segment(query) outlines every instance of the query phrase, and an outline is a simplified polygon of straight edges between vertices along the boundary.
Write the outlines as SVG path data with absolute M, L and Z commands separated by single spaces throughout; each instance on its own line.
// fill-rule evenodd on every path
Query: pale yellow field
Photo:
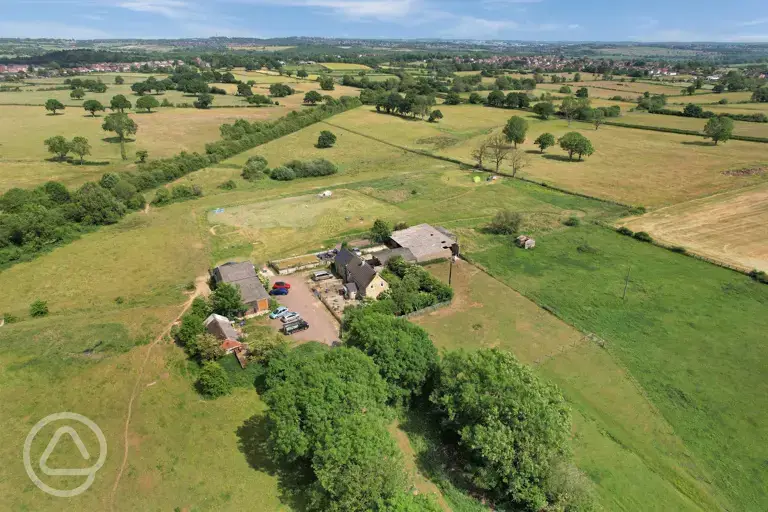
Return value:
M 668 99 L 669 104 L 685 104 L 690 103 L 701 104 L 716 103 L 723 99 L 727 99 L 730 103 L 734 103 L 742 101 L 750 101 L 752 94 L 751 92 L 726 92 L 718 94 L 716 93 L 696 94 L 691 96 L 681 96 Z
M 646 126 L 655 126 L 703 132 L 704 126 L 708 123 L 706 119 L 693 118 L 670 115 L 651 114 L 643 111 L 634 111 L 627 114 L 617 121 Z M 734 121 L 734 129 L 733 133 L 737 135 L 768 138 L 768 123 L 760 123 L 741 121 Z M 764 149 L 768 152 L 768 146 Z
M 352 63 L 320 63 L 318 64 L 332 71 L 365 70 L 370 70 L 371 68 L 365 65 Z
M 621 223 L 633 230 L 649 232 L 653 237 L 668 244 L 682 246 L 698 254 L 731 264 L 748 271 L 754 269 L 768 271 L 768 185 L 764 184 L 749 189 L 733 191 L 660 209 L 642 216 L 626 220 Z M 735 181 L 744 178 L 735 176 L 728 178 Z M 764 172 L 768 175 L 768 167 Z

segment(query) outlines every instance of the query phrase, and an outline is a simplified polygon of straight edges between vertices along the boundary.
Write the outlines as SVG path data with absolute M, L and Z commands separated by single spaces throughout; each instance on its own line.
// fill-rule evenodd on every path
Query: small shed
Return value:
M 535 247 L 536 243 L 534 239 L 529 237 L 525 235 L 521 235 L 516 238 L 516 245 L 527 250 Z

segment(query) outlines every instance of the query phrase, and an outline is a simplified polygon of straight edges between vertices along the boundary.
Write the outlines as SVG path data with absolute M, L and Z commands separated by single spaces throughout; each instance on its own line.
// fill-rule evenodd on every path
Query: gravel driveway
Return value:
M 302 341 L 319 341 L 329 345 L 340 338 L 339 333 L 340 328 L 339 324 L 319 299 L 315 297 L 311 290 L 308 276 L 301 274 L 295 274 L 286 276 L 274 276 L 271 282 L 283 281 L 291 285 L 290 293 L 285 296 L 276 296 L 275 298 L 279 303 L 300 314 L 303 319 L 310 325 L 309 329 L 297 333 L 290 336 L 291 339 Z M 277 330 L 282 327 L 283 323 L 278 319 L 269 321 Z

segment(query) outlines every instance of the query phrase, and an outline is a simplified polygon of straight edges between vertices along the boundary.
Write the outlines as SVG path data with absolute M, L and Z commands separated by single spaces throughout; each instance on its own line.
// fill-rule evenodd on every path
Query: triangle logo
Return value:
M 50 468 L 47 464 L 48 459 L 53 452 L 59 441 L 64 434 L 68 434 L 77 447 L 82 457 L 86 460 L 90 460 L 90 455 L 78 433 L 71 427 L 67 426 L 63 426 L 57 429 L 43 453 L 40 459 L 40 468 L 45 475 L 56 476 L 89 475 L 92 471 L 92 468 L 76 469 L 56 469 Z

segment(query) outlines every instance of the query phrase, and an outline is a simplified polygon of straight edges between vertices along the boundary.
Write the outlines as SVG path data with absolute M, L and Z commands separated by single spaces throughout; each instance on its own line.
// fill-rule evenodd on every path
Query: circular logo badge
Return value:
M 71 497 L 79 495 L 88 489 L 94 481 L 96 472 L 103 466 L 107 453 L 107 445 L 105 436 L 99 427 L 90 419 L 80 414 L 69 412 L 62 412 L 47 416 L 39 421 L 30 431 L 25 441 L 23 451 L 23 461 L 27 474 L 37 487 L 49 494 L 59 497 Z M 99 454 L 96 463 L 89 468 L 73 469 L 58 469 L 50 468 L 47 463 L 50 456 L 63 435 L 69 435 L 84 459 L 90 460 L 91 456 L 76 430 L 68 425 L 58 427 L 39 460 L 39 467 L 43 474 L 50 476 L 86 476 L 85 481 L 79 486 L 70 490 L 61 490 L 50 487 L 39 478 L 31 462 L 31 449 L 33 441 L 40 430 L 50 423 L 58 420 L 68 420 L 84 424 L 95 434 L 99 442 Z

